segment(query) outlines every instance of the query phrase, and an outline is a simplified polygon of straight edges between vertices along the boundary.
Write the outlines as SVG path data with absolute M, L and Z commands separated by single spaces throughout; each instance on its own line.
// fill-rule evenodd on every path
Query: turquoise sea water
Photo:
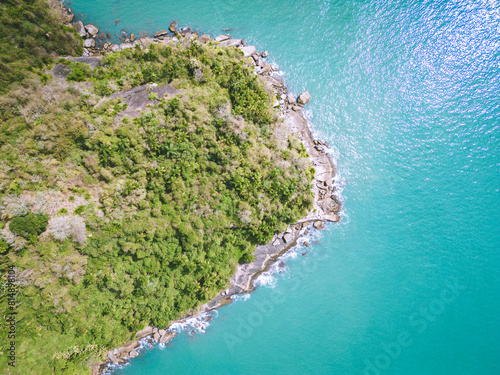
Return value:
M 173 19 L 214 36 L 229 28 L 231 34 L 270 52 L 271 59 L 279 65 L 292 92 L 308 89 L 313 97 L 307 109 L 315 134 L 330 143 L 338 165 L 341 196 L 344 204 L 342 222 L 312 236 L 316 241 L 304 254 L 286 258 L 287 272 L 269 276 L 251 297 L 222 308 L 204 334 L 182 334 L 167 348 L 146 350 L 128 366 L 113 371 L 114 375 L 161 374 L 371 374 L 443 375 L 500 374 L 500 4 L 497 0 L 423 1 L 339 1 L 309 0 L 245 1 L 73 0 L 70 5 L 80 18 L 116 35 L 123 29 L 136 34 L 166 29 Z

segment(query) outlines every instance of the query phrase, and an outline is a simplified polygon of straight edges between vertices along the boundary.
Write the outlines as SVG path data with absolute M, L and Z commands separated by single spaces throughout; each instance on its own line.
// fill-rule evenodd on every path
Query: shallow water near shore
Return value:
M 270 59 L 278 64 L 291 91 L 296 94 L 307 88 L 313 98 L 306 108 L 316 136 L 331 143 L 342 187 L 343 213 L 341 224 L 329 224 L 324 232 L 312 233 L 311 246 L 299 248 L 285 259 L 286 272 L 261 277 L 261 286 L 252 294 L 220 309 L 205 334 L 188 335 L 189 330 L 175 339 L 171 347 L 145 350 L 126 367 L 112 371 L 114 375 L 151 374 L 396 374 L 419 375 L 500 374 L 500 170 L 500 4 L 496 1 L 305 1 L 132 1 L 74 0 L 69 4 L 79 18 L 98 26 L 102 31 L 119 35 L 122 29 L 138 34 L 167 28 L 172 19 L 214 36 L 229 28 L 229 33 L 270 52 Z

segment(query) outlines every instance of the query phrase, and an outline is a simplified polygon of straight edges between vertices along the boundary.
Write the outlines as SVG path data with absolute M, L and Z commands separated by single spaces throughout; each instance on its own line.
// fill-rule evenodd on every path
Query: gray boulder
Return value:
M 324 225 L 323 222 L 318 220 L 319 221 L 315 221 L 313 224 L 314 228 L 319 229 L 317 230 L 323 229 Z
M 95 25 L 89 24 L 84 26 L 86 27 L 85 28 L 88 33 L 93 37 L 95 37 L 97 34 L 99 30 Z
M 308 103 L 311 98 L 311 95 L 307 92 L 309 91 L 305 91 L 300 94 L 298 100 L 297 99 L 298 103 L 299 103 L 304 105 Z
M 161 30 L 159 31 L 154 34 L 155 38 L 158 38 L 159 37 L 168 35 L 168 31 L 164 30 Z
M 88 38 L 90 39 L 85 39 L 84 42 L 84 48 L 91 48 L 95 47 L 95 41 L 96 40 Z
M 133 351 L 129 352 L 128 356 L 130 357 L 128 358 L 134 358 L 138 356 L 140 354 L 135 350 L 131 350 Z
M 231 35 L 227 34 L 225 35 L 220 35 L 215 38 L 215 41 L 220 42 L 227 40 L 229 40 L 231 37 Z
M 331 198 L 329 198 L 325 200 L 320 204 L 322 209 L 326 212 L 329 213 L 334 212 L 332 213 L 336 213 L 340 211 L 340 204 L 333 199 Z
M 249 57 L 255 54 L 256 50 L 255 46 L 253 46 L 249 45 L 251 46 L 240 47 L 240 48 L 243 52 L 245 57 Z
M 210 41 L 211 39 L 210 35 L 206 34 L 202 34 L 204 35 L 201 35 L 198 39 L 200 43 L 206 43 Z
M 177 21 L 173 21 L 169 26 L 169 30 L 174 33 L 176 32 L 178 24 Z
M 134 45 L 131 43 L 121 43 L 119 46 L 121 50 L 123 50 L 129 48 L 133 48 Z
M 81 36 L 81 37 L 85 37 L 87 33 L 85 28 L 82 22 L 80 20 L 73 25 L 73 27 L 77 34 Z
M 241 39 L 230 39 L 220 42 L 220 45 L 227 46 L 232 46 L 239 47 L 241 44 Z

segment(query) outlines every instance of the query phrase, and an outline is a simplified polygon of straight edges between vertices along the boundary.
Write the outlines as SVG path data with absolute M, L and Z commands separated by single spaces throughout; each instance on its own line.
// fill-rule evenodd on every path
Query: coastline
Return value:
M 308 100 L 304 104 L 298 103 L 293 95 L 289 92 L 282 78 L 274 70 L 257 73 L 276 94 L 282 98 L 279 103 L 284 128 L 290 133 L 295 135 L 303 144 L 308 154 L 311 165 L 315 170 L 312 191 L 314 196 L 313 207 L 307 216 L 290 225 L 285 232 L 275 235 L 270 243 L 257 246 L 254 253 L 255 257 L 254 262 L 239 265 L 231 278 L 229 287 L 221 291 L 210 301 L 189 312 L 183 317 L 171 322 L 169 327 L 162 329 L 150 326 L 136 333 L 135 339 L 118 348 L 110 350 L 107 354 L 108 360 L 99 362 L 92 367 L 92 375 L 106 374 L 108 370 L 114 366 L 127 363 L 129 359 L 135 358 L 139 353 L 142 346 L 140 340 L 146 340 L 153 344 L 166 344 L 177 336 L 177 331 L 172 327 L 184 323 L 188 319 L 205 314 L 229 304 L 233 301 L 232 296 L 240 294 L 250 293 L 255 290 L 254 282 L 263 273 L 267 271 L 278 261 L 280 257 L 297 244 L 297 240 L 301 237 L 301 230 L 312 226 L 317 229 L 323 229 L 323 222 L 337 222 L 341 219 L 338 215 L 341 207 L 334 195 L 335 169 L 333 162 L 326 153 L 327 143 L 313 138 L 309 125 L 304 115 L 303 109 Z M 255 51 L 250 57 L 259 55 L 253 46 L 222 44 L 229 47 L 234 46 L 246 50 Z M 254 65 L 258 67 L 260 56 L 254 59 Z M 212 318 L 205 316 L 203 320 L 207 322 Z M 234 39 L 225 39 L 230 42 Z
M 212 39 L 208 34 L 200 34 L 188 28 L 177 29 L 177 22 L 172 22 L 167 30 L 156 31 L 154 38 L 144 35 L 138 39 L 134 34 L 124 36 L 122 44 L 113 44 L 107 41 L 94 25 L 85 25 L 80 21 L 71 24 L 74 18 L 71 9 L 58 1 L 61 20 L 74 28 L 77 33 L 84 38 L 84 54 L 80 57 L 71 59 L 97 67 L 100 61 L 98 57 L 105 53 L 114 52 L 139 45 L 144 46 L 154 43 L 177 43 L 182 38 L 197 38 L 200 43 L 216 42 L 218 46 L 239 48 L 255 67 L 255 71 L 280 100 L 275 101 L 274 106 L 280 109 L 282 123 L 280 127 L 288 135 L 294 134 L 304 146 L 309 157 L 310 165 L 315 169 L 312 191 L 314 197 L 313 206 L 308 215 L 287 228 L 285 232 L 275 235 L 270 243 L 257 246 L 254 253 L 255 258 L 254 262 L 238 265 L 235 274 L 231 277 L 229 288 L 219 292 L 215 298 L 194 310 L 188 311 L 186 315 L 174 321 L 165 329 L 149 326 L 135 334 L 135 339 L 118 348 L 112 349 L 107 353 L 107 360 L 95 363 L 92 367 L 92 375 L 105 374 L 112 366 L 125 363 L 130 359 L 138 356 L 141 346 L 140 340 L 144 339 L 154 343 L 166 344 L 178 335 L 172 326 L 184 323 L 188 319 L 215 310 L 232 302 L 232 296 L 251 292 L 255 289 L 254 282 L 259 276 L 277 262 L 279 257 L 295 246 L 301 234 L 301 230 L 312 225 L 317 229 L 323 229 L 323 222 L 339 222 L 340 203 L 335 199 L 333 186 L 335 175 L 334 164 L 325 151 L 327 143 L 314 139 L 303 112 L 304 107 L 310 99 L 308 91 L 301 93 L 297 99 L 289 92 L 282 78 L 270 64 L 265 62 L 268 52 L 258 52 L 254 46 L 246 45 L 243 39 L 232 39 L 230 35 L 220 35 Z M 210 321 L 210 317 L 206 316 L 204 321 Z

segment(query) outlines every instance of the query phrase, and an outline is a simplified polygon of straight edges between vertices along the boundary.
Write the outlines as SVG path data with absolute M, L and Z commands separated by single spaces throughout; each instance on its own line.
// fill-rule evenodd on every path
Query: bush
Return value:
M 80 68 L 74 68 L 72 72 L 68 74 L 69 75 L 65 78 L 69 81 L 82 82 L 86 80 L 86 75 L 84 71 Z
M 21 236 L 28 239 L 33 238 L 33 236 L 37 236 L 43 232 L 44 232 L 47 226 L 49 217 L 46 215 L 37 215 L 30 213 L 25 216 L 20 216 L 13 218 L 9 224 L 9 228 L 12 232 Z

